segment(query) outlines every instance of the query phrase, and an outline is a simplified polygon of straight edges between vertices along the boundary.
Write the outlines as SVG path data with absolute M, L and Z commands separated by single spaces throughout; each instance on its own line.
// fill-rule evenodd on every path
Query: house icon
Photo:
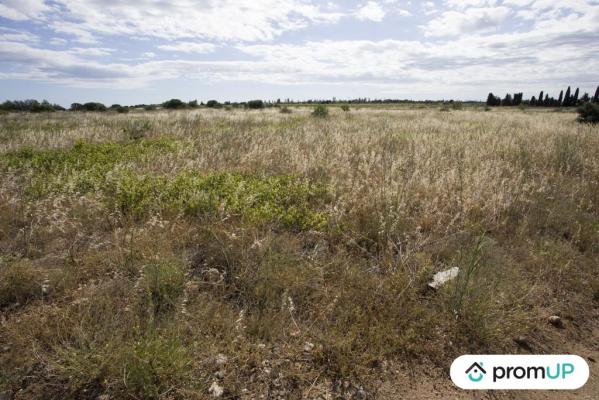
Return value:
M 469 375 L 468 376 L 469 380 L 473 382 L 477 382 L 481 381 L 486 373 L 485 368 L 484 370 L 482 361 L 481 363 L 475 362 L 464 372 Z

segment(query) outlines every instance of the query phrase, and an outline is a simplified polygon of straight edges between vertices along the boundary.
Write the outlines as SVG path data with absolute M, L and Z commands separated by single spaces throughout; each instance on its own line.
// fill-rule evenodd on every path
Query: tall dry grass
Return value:
M 418 359 L 444 366 L 453 356 L 469 352 L 518 351 L 513 338 L 526 335 L 533 346 L 544 340 L 546 316 L 557 314 L 583 328 L 599 295 L 596 267 L 599 260 L 599 128 L 576 123 L 574 114 L 528 111 L 467 109 L 449 112 L 427 109 L 331 111 L 327 118 L 313 118 L 307 108 L 290 113 L 211 110 L 117 114 L 0 115 L 1 184 L 0 189 L 0 313 L 0 388 L 27 398 L 95 398 L 100 395 L 136 398 L 205 398 L 215 382 L 231 397 L 254 398 L 262 394 L 301 398 L 325 382 L 330 390 L 346 395 L 359 386 L 372 395 L 376 378 L 388 365 Z M 425 289 L 432 274 L 452 266 L 461 267 L 458 279 L 436 292 Z M 356 382 L 355 386 L 336 384 L 345 380 Z

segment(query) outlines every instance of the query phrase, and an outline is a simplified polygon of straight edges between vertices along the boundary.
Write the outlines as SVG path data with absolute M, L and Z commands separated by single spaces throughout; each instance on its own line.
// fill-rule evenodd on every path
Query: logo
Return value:
M 481 363 L 475 362 L 467 369 L 465 373 L 468 374 L 468 377 L 470 381 L 475 382 L 480 382 L 484 377 L 486 373 L 486 372 L 482 366 L 482 361 Z
M 486 390 L 490 389 L 513 390 L 521 389 L 550 390 L 573 390 L 584 386 L 589 377 L 589 367 L 585 360 L 578 356 L 572 355 L 467 355 L 457 358 L 452 364 L 450 374 L 455 385 L 463 389 L 477 389 Z

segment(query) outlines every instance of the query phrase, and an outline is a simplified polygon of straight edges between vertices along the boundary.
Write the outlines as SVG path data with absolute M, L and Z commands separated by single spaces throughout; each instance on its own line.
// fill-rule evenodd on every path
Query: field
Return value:
M 467 353 L 574 353 L 587 358 L 592 371 L 590 384 L 578 392 L 538 398 L 591 398 L 598 393 L 599 317 L 599 127 L 577 123 L 575 113 L 544 110 L 470 107 L 460 110 L 432 108 L 362 108 L 344 112 L 332 106 L 327 118 L 314 118 L 304 106 L 284 115 L 274 108 L 261 111 L 199 109 L 193 111 L 106 113 L 0 114 L 0 398 L 93 399 L 191 398 L 287 399 L 477 397 L 453 389 L 447 372 L 453 358 Z M 434 273 L 459 266 L 458 277 L 435 291 L 427 286 Z M 560 316 L 561 327 L 548 323 L 550 316 Z

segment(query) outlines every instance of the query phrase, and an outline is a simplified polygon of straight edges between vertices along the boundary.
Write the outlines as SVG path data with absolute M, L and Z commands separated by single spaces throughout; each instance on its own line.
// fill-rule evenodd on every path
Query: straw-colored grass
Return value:
M 573 113 L 465 108 L 443 112 L 438 109 L 329 109 L 329 116 L 315 118 L 307 108 L 291 112 L 224 110 L 134 112 L 129 114 L 0 114 L 0 392 L 19 393 L 20 398 L 205 398 L 214 394 L 214 384 L 224 388 L 223 398 L 311 397 L 324 387 L 341 396 L 362 385 L 361 394 L 373 397 L 381 375 L 390 365 L 409 365 L 418 360 L 446 368 L 455 356 L 472 352 L 518 352 L 514 339 L 524 335 L 533 347 L 552 334 L 546 327 L 547 315 L 558 314 L 584 331 L 599 297 L 599 127 L 577 123 Z M 460 267 L 459 277 L 436 292 L 426 287 L 433 274 L 453 266 Z

